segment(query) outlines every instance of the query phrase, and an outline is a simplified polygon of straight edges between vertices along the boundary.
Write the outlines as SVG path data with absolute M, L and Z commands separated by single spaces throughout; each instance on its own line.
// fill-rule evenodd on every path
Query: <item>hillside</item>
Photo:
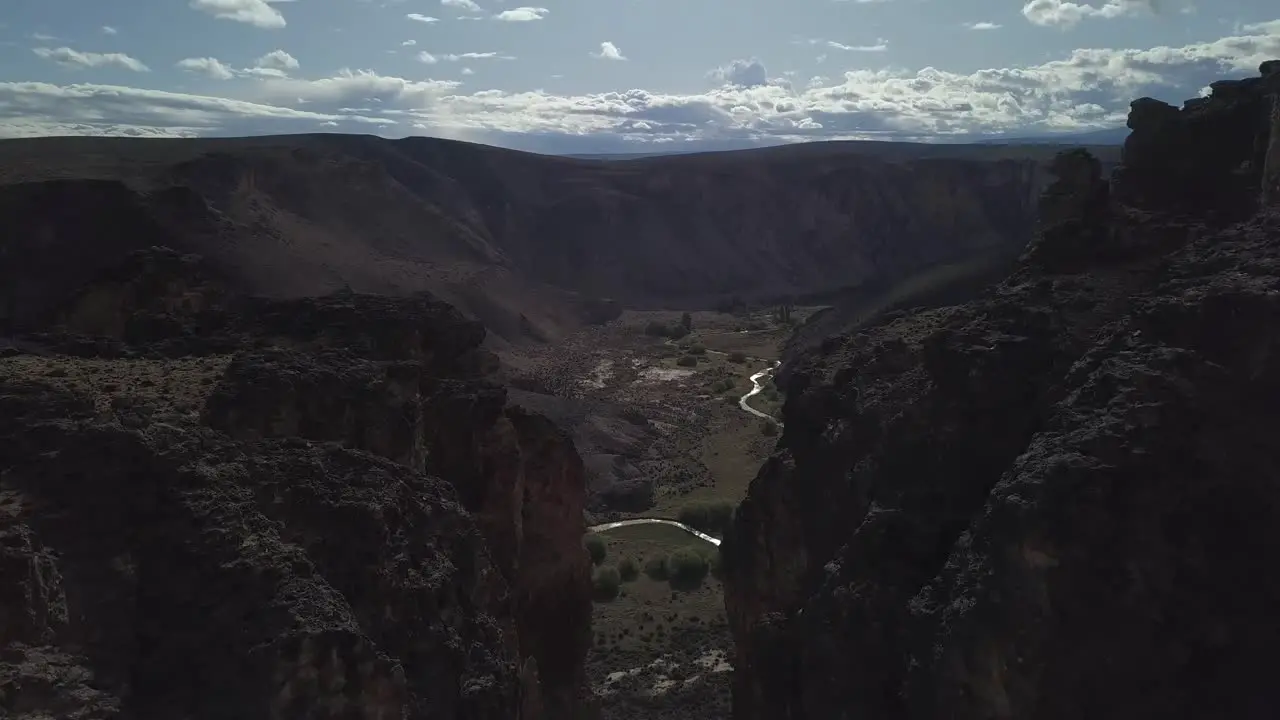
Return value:
M 1280 702 L 1270 671 L 1279 634 L 1280 581 L 1268 570 L 1280 561 L 1279 463 L 1273 439 L 1280 427 L 1280 60 L 1262 64 L 1261 77 L 1215 82 L 1210 96 L 1177 108 L 1146 97 L 1132 103 L 1123 163 L 1108 179 L 1102 162 L 1083 151 L 1064 152 L 1051 164 L 1055 179 L 1040 199 L 1038 232 L 1010 275 L 973 298 L 927 298 L 921 311 L 888 312 L 794 354 L 780 383 L 786 396 L 780 441 L 751 483 L 722 546 L 726 605 L 735 646 L 734 720 L 854 717 L 888 719 L 1268 718 Z
M 452 303 L 508 341 L 555 339 L 583 324 L 617 316 L 607 297 L 632 306 L 694 307 L 728 294 L 773 295 L 826 290 L 1022 244 L 1029 235 L 1044 163 L 1051 153 L 1041 146 L 931 146 L 900 143 L 824 143 L 611 163 L 544 156 L 445 140 L 414 138 L 393 141 L 367 136 L 303 135 L 233 139 L 149 140 L 114 138 L 46 138 L 0 141 L 0 209 L 9 229 L 0 248 L 0 317 L 18 327 L 45 319 L 71 291 L 135 250 L 157 245 L 200 254 L 248 292 L 290 298 L 340 290 L 401 294 L 427 290 Z

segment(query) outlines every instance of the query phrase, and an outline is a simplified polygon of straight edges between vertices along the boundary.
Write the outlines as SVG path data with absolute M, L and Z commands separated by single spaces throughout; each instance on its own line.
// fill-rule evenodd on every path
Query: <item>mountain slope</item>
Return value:
M 49 138 L 0 142 L 0 209 L 12 229 L 0 246 L 0 282 L 9 294 L 0 305 L 11 323 L 50 312 L 62 295 L 131 251 L 158 244 L 201 254 L 253 293 L 290 297 L 343 289 L 400 294 L 427 289 L 483 321 L 507 340 L 548 339 L 612 311 L 597 301 L 604 296 L 634 305 L 693 306 L 727 294 L 774 295 L 825 290 L 1024 243 L 1031 230 L 1034 196 L 1043 182 L 1044 148 L 835 143 L 609 163 L 543 156 L 444 140 L 414 138 L 392 141 L 366 136 L 310 135 L 234 139 L 146 140 L 111 138 Z M 29 280 L 50 264 L 63 267 L 66 282 L 50 287 Z

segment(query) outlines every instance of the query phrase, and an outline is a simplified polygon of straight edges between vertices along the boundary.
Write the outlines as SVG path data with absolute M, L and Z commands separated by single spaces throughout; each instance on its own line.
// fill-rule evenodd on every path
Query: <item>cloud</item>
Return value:
M 456 8 L 470 12 L 481 12 L 482 8 L 472 0 L 441 0 L 441 6 Z
M 208 57 L 188 58 L 178 61 L 175 65 L 181 69 L 191 72 L 200 73 L 215 79 L 225 80 L 233 78 L 235 74 L 232 69 L 215 58 Z
M 541 20 L 545 18 L 550 11 L 546 8 L 534 7 L 518 7 L 513 9 L 500 12 L 493 16 L 493 19 L 511 22 L 527 22 Z
M 293 56 L 282 50 L 278 49 L 270 52 L 258 58 L 254 63 L 255 67 L 285 71 L 299 68 L 299 63 Z
M 1260 61 L 1280 56 L 1280 21 L 1243 26 L 1228 37 L 1186 45 L 1140 49 L 1081 48 L 1044 63 L 956 72 L 933 68 L 834 71 L 794 84 L 771 77 L 761 60 L 732 61 L 710 73 L 717 85 L 697 93 L 663 93 L 640 89 L 601 93 L 559 94 L 545 91 L 511 92 L 493 89 L 463 92 L 461 81 L 392 78 L 369 70 L 344 70 L 330 77 L 249 77 L 219 85 L 220 98 L 107 86 L 0 83 L 0 134 L 240 135 L 273 132 L 309 132 L 330 121 L 343 132 L 373 132 L 392 137 L 423 133 L 549 152 L 683 146 L 728 148 L 811 139 L 964 139 L 1122 127 L 1130 99 L 1147 95 L 1178 102 L 1223 76 L 1253 76 Z
M 463 75 L 473 75 L 474 71 L 468 67 L 463 67 L 460 72 Z
M 965 27 L 971 30 L 983 31 L 984 30 L 993 30 L 1001 28 L 1003 25 L 995 23 L 982 21 L 983 22 L 974 22 L 964 23 Z
M 487 59 L 510 60 L 516 59 L 514 56 L 502 54 L 497 52 L 470 52 L 443 54 L 439 55 L 430 53 L 426 51 L 421 51 L 417 57 L 419 61 L 428 64 L 436 64 L 442 61 L 455 62 L 468 59 Z
M 209 14 L 216 18 L 249 24 L 259 28 L 276 29 L 287 26 L 282 14 L 271 5 L 271 3 L 287 2 L 292 0 L 190 0 L 189 6 L 193 9 Z
M 401 46 L 407 47 L 411 47 L 416 45 L 416 40 L 411 39 L 401 42 Z
M 1042 26 L 1059 26 L 1065 28 L 1072 28 L 1085 18 L 1094 18 L 1109 19 L 1159 13 L 1176 5 L 1185 10 L 1191 7 L 1189 1 L 1173 0 L 1108 0 L 1100 6 L 1057 0 L 1031 0 L 1022 7 L 1022 13 L 1031 23 Z
M 727 64 L 711 71 L 708 75 L 712 79 L 725 85 L 747 87 L 757 87 L 766 85 L 768 81 L 767 68 L 757 59 L 745 60 L 734 60 Z
M 592 53 L 592 56 L 602 59 L 624 61 L 627 59 L 613 42 L 605 41 L 600 44 L 600 49 L 598 53 Z
M 410 13 L 405 16 L 411 20 L 424 23 L 433 23 L 440 22 L 438 18 L 423 15 L 419 13 Z
M 110 35 L 114 35 L 118 34 L 118 30 L 111 26 L 105 26 L 105 25 L 100 28 L 100 30 L 103 34 Z
M 888 43 L 886 39 L 877 39 L 876 44 L 868 45 L 861 45 L 855 46 L 843 44 L 835 41 L 826 41 L 824 46 L 841 51 L 860 52 L 885 52 L 888 48 Z
M 44 59 L 50 60 L 64 67 L 77 69 L 115 66 L 136 72 L 148 72 L 149 68 L 138 60 L 126 54 L 120 53 L 106 53 L 80 52 L 67 47 L 61 47 L 54 49 L 41 47 L 33 49 L 34 54 Z

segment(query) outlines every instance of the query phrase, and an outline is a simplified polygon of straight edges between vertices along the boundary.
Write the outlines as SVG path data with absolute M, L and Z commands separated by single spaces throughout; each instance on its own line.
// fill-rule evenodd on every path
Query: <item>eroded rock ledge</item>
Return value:
M 82 290 L 43 334 L 8 339 L 0 372 L 0 715 L 24 718 L 469 718 L 475 720 L 573 718 L 585 712 L 583 661 L 590 638 L 589 562 L 581 548 L 584 483 L 581 461 L 567 436 L 543 418 L 506 405 L 505 389 L 488 381 L 496 360 L 479 347 L 485 330 L 427 295 L 394 298 L 347 293 L 284 302 L 243 297 L 229 291 L 199 258 L 157 248 L 143 252 Z
M 1013 275 L 968 304 L 885 318 L 798 362 L 789 374 L 784 435 L 754 481 L 725 545 L 727 606 L 737 646 L 734 720 L 858 718 L 1136 718 L 1266 717 L 1280 704 L 1280 692 L 1269 676 L 1280 635 L 1280 576 L 1269 570 L 1280 562 L 1280 460 L 1274 442 L 1280 423 L 1280 218 L 1275 202 L 1278 68 L 1269 62 L 1262 78 L 1215 84 L 1213 95 L 1180 111 L 1145 99 L 1134 103 L 1125 163 L 1108 185 L 1085 153 L 1064 154 L 1042 205 L 1040 232 Z

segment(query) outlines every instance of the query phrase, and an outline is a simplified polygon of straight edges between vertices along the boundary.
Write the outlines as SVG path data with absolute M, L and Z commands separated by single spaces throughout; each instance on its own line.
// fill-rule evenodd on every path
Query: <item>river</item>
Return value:
M 648 524 L 656 524 L 674 527 L 716 546 L 720 545 L 720 540 L 689 526 L 670 519 L 662 518 L 635 518 L 590 526 L 587 531 L 595 533 L 605 532 L 624 527 Z M 752 397 L 764 391 L 762 380 L 774 373 L 781 363 L 776 360 L 773 365 L 750 375 L 752 388 L 739 399 L 738 404 L 741 409 L 749 414 L 775 424 L 781 428 L 782 423 L 774 417 L 751 406 L 748 401 Z M 726 354 L 718 351 L 708 350 L 707 353 Z M 750 360 L 761 361 L 755 357 Z

